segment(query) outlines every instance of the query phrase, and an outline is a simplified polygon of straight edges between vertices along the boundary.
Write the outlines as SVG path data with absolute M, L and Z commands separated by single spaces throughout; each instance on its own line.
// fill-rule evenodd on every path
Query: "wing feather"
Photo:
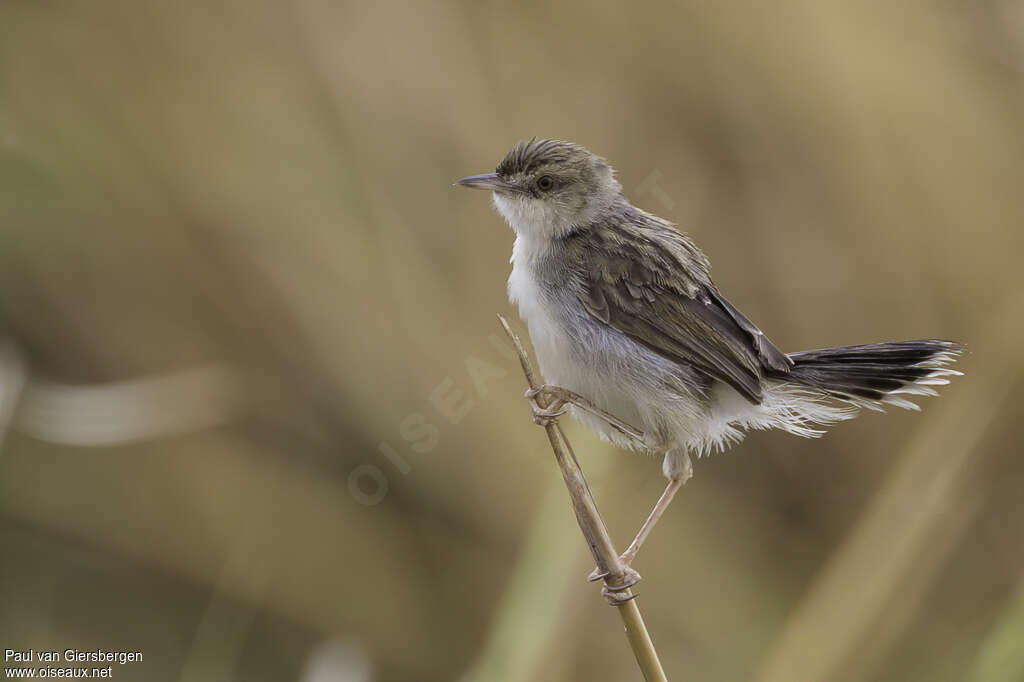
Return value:
M 627 335 L 668 359 L 691 366 L 712 377 L 726 382 L 755 404 L 763 399 L 761 380 L 765 370 L 788 372 L 793 363 L 747 318 L 720 295 L 708 276 L 706 259 L 683 234 L 659 225 L 660 229 L 640 231 L 627 238 L 611 229 L 592 233 L 587 250 L 591 257 L 582 277 L 585 292 L 579 299 L 593 317 Z

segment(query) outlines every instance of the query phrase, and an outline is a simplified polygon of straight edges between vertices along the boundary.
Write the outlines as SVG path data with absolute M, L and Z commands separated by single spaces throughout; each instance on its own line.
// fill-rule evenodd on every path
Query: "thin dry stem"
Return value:
M 606 586 L 613 588 L 621 587 L 626 579 L 624 568 L 600 514 L 572 448 L 556 420 L 551 420 L 544 428 L 569 493 L 579 526 L 590 548 L 599 571 L 607 575 L 604 579 Z M 619 599 L 614 604 L 622 619 L 629 642 L 646 682 L 666 681 L 666 677 L 651 638 L 647 630 L 633 594 L 628 589 L 617 592 Z M 539 385 L 526 352 L 520 340 L 500 314 L 499 320 L 515 346 L 525 377 L 531 389 L 536 389 Z

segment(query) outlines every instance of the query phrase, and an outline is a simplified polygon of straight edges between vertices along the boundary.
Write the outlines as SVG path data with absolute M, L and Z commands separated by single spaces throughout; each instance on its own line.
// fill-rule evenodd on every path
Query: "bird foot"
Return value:
M 602 590 L 602 594 L 610 605 L 619 605 L 635 598 L 635 594 L 626 595 L 622 594 L 635 585 L 642 579 L 641 575 L 626 562 L 623 562 L 623 577 L 620 584 L 612 585 L 603 585 Z M 588 575 L 587 579 L 592 582 L 603 580 L 609 576 L 609 572 L 596 568 Z
M 620 591 L 614 591 L 606 585 L 602 587 L 601 592 L 607 603 L 612 606 L 618 606 L 626 603 L 634 599 L 639 595 L 635 593 L 624 594 Z
M 565 413 L 560 409 L 567 404 L 571 404 L 584 411 L 598 417 L 620 432 L 642 443 L 646 442 L 644 433 L 635 427 L 623 421 L 606 411 L 599 408 L 589 400 L 570 390 L 560 387 L 545 384 L 539 387 L 528 390 L 525 396 L 531 403 L 534 414 L 534 422 L 546 426 L 550 420 Z M 548 400 L 547 405 L 542 407 L 537 399 L 542 396 Z M 553 416 L 549 413 L 558 413 Z
M 563 408 L 566 402 L 557 392 L 565 389 L 551 390 L 556 387 L 545 386 L 527 390 L 525 396 L 530 403 L 533 420 L 536 424 L 545 427 L 557 421 L 557 419 L 567 412 Z M 546 407 L 541 405 L 538 399 L 541 395 L 548 398 L 548 403 Z

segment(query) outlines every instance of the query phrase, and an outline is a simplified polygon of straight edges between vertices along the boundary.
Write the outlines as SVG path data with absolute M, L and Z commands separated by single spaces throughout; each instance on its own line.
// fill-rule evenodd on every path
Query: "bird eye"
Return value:
M 554 186 L 554 181 L 552 177 L 547 175 L 539 177 L 537 184 L 538 188 L 545 191 L 550 189 Z

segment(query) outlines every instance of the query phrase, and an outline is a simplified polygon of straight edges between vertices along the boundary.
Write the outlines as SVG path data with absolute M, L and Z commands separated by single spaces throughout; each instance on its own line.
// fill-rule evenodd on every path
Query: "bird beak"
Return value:
M 495 191 L 505 191 L 507 192 L 518 191 L 516 186 L 501 179 L 497 173 L 486 173 L 465 177 L 457 181 L 454 184 L 471 188 Z

